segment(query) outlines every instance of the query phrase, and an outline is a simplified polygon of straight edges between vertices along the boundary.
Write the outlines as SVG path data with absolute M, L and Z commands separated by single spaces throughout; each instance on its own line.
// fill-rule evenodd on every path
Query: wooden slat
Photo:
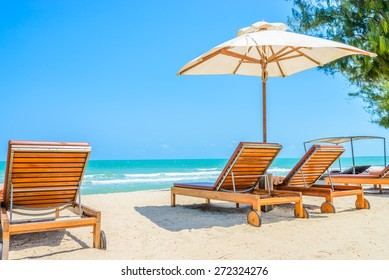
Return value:
M 257 149 L 250 149 L 246 148 L 243 152 L 252 153 L 265 153 L 266 155 L 266 153 L 270 154 L 268 153 L 276 154 L 280 151 L 276 149 L 265 149 L 261 148 Z
M 40 222 L 32 223 L 18 224 L 10 225 L 10 231 L 14 234 L 22 234 L 32 232 L 36 232 L 52 230 L 56 230 L 77 227 L 90 226 L 94 226 L 96 223 L 96 218 L 84 218 L 79 220 L 74 220 L 46 222 Z
M 28 158 L 26 157 L 37 158 L 41 158 L 39 157 L 46 158 L 54 157 L 61 158 L 71 157 L 80 158 L 85 158 L 87 157 L 87 153 L 81 152 L 83 153 L 63 152 L 60 153 L 56 152 L 14 152 L 14 158 L 18 158 L 23 157 Z
M 39 168 L 66 168 L 71 167 L 69 168 L 80 167 L 84 167 L 84 163 L 14 163 L 13 166 L 14 169 L 25 168 L 32 168 L 30 169 Z
M 240 153 L 243 154 L 255 153 L 258 154 L 275 154 L 279 151 L 272 149 L 252 149 L 244 148 L 244 150 Z
M 72 186 L 78 186 L 79 182 L 77 181 L 70 181 L 68 182 L 43 182 L 25 183 L 14 183 L 13 185 L 14 189 L 23 188 L 43 187 L 53 187 Z
M 70 203 L 69 199 L 52 199 L 50 200 L 36 200 L 16 203 L 15 202 L 14 206 L 26 207 L 31 208 L 41 208 L 54 207 L 65 204 L 69 202 Z
M 36 162 L 45 162 L 49 163 L 62 162 L 79 162 L 84 163 L 85 161 L 85 157 L 74 158 L 74 157 L 65 158 L 61 157 L 47 157 L 41 158 L 43 157 L 36 158 L 26 157 L 22 157 L 18 158 L 18 157 L 14 159 L 14 163 L 18 163 L 29 162 L 31 163 Z
M 261 175 L 262 175 L 262 174 L 264 170 L 265 169 L 254 169 L 254 170 L 250 168 L 237 168 L 232 170 L 234 174 L 234 176 L 239 174 L 243 175 L 246 174 L 251 175 L 249 174 Z
M 305 174 L 322 174 L 327 171 L 328 167 L 327 165 L 326 167 L 322 167 L 316 168 L 311 167 L 302 169 L 302 172 Z
M 72 190 L 54 191 L 28 191 L 17 193 L 19 192 L 14 193 L 14 198 L 26 196 L 30 197 L 35 196 L 43 196 L 48 194 L 51 195 L 74 195 L 76 194 L 76 190 L 74 189 Z
M 63 182 L 74 181 L 78 182 L 80 180 L 80 176 L 74 177 L 65 177 L 59 176 L 61 177 L 42 177 L 18 178 L 13 178 L 12 181 L 14 184 L 21 183 L 27 183 L 46 182 Z
M 79 177 L 81 176 L 81 172 L 58 172 L 42 173 L 29 172 L 25 173 L 13 173 L 12 175 L 12 179 L 17 178 L 47 178 L 66 177 Z
M 42 173 L 61 172 L 68 172 L 66 171 L 73 172 L 82 172 L 83 168 L 36 168 L 32 169 L 26 168 L 14 168 L 12 171 L 15 173 L 29 173 L 33 172 Z
M 282 190 L 294 191 L 301 192 L 303 195 L 312 196 L 328 197 L 331 194 L 332 190 L 330 189 L 312 188 L 308 188 L 297 186 L 277 186 L 277 189 Z
M 272 153 L 268 154 L 270 153 L 242 153 L 240 156 L 241 159 L 254 158 L 262 157 L 261 158 L 261 160 L 267 160 L 272 159 L 272 155 L 273 155 Z
M 265 168 L 269 165 L 269 161 L 261 161 L 255 160 L 252 160 L 248 161 L 237 161 L 234 167 L 244 166 L 257 167 Z
M 14 201 L 14 205 L 19 205 L 24 202 L 24 203 L 28 202 L 29 203 L 35 203 L 39 201 L 55 201 L 59 200 L 63 201 L 69 201 L 73 199 L 74 197 L 75 196 L 71 194 L 69 195 L 51 195 L 47 194 L 47 195 L 36 196 L 32 196 L 14 197 L 13 203 Z
M 20 188 L 14 189 L 14 193 L 32 192 L 45 191 L 63 191 L 74 190 L 78 190 L 79 188 L 75 186 L 57 186 L 53 187 L 47 187 L 37 188 L 39 187 L 31 188 L 27 188 L 29 187 L 24 188 Z

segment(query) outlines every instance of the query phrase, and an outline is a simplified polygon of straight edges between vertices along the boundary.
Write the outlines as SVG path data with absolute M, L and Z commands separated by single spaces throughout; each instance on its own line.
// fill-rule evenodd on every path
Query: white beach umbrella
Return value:
M 268 76 L 277 77 L 284 77 L 313 67 L 322 66 L 327 63 L 342 57 L 355 54 L 367 55 L 372 57 L 377 55 L 342 43 L 315 37 L 300 34 L 287 31 L 289 27 L 282 23 L 268 23 L 263 21 L 239 30 L 236 37 L 213 48 L 204 54 L 183 66 L 177 75 L 200 75 L 225 74 L 257 76 L 262 76 L 263 108 L 263 142 L 267 142 L 266 125 L 266 83 Z

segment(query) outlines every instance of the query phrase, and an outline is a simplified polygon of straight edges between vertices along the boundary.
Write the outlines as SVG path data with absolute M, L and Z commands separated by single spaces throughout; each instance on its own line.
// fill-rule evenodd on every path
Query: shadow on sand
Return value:
M 90 248 L 88 245 L 69 232 L 65 230 L 54 231 L 42 232 L 23 234 L 11 236 L 10 243 L 10 251 L 19 251 L 27 249 L 31 249 L 43 246 L 58 247 L 60 251 L 32 257 L 21 258 L 24 259 L 38 259 L 43 257 L 50 256 L 66 252 L 81 250 L 86 248 Z M 74 249 L 60 250 L 61 243 L 65 239 L 70 239 L 77 243 L 81 247 Z
M 364 189 L 365 196 L 372 196 L 383 197 L 388 198 L 389 196 L 389 189 L 387 188 L 382 188 L 382 193 L 379 192 L 379 189 L 371 188 L 368 188 Z
M 234 227 L 232 226 L 247 224 L 247 215 L 251 209 L 251 206 L 241 206 L 238 208 L 233 207 L 232 204 L 217 203 L 219 204 L 204 204 L 182 205 L 177 205 L 176 207 L 166 206 L 153 206 L 135 207 L 136 211 L 160 227 L 174 232 L 191 229 L 200 229 L 216 227 Z M 283 221 L 291 221 L 296 219 L 294 216 L 294 205 L 290 204 L 276 206 L 272 211 L 261 213 L 263 225 L 275 223 Z M 322 215 L 313 215 L 313 218 L 326 218 Z M 312 209 L 316 209 L 317 207 L 309 204 L 308 208 Z

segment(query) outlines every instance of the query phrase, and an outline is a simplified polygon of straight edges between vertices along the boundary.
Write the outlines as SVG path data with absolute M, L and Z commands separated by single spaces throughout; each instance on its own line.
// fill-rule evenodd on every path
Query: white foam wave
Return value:
M 213 180 L 215 179 L 210 177 L 208 178 L 200 177 L 196 176 L 192 177 L 185 176 L 183 177 L 159 178 L 142 178 L 126 179 L 122 179 L 100 180 L 89 180 L 88 182 L 95 185 L 100 185 L 121 184 L 142 183 L 155 183 L 170 182 L 189 181 L 189 180 L 193 181 L 201 179 L 202 180 Z
M 161 173 L 141 174 L 125 174 L 124 173 L 125 177 L 134 178 L 143 178 L 162 177 L 174 177 L 181 176 L 185 177 L 190 176 L 188 177 L 199 176 L 208 176 L 219 175 L 220 171 L 203 171 L 201 172 L 171 172 Z
M 213 169 L 204 169 L 204 171 L 190 172 L 167 172 L 149 173 L 127 174 L 100 174 L 86 175 L 83 182 L 87 185 L 114 185 L 137 184 L 147 183 L 151 184 L 166 183 L 198 181 L 215 181 L 219 175 L 221 171 L 217 169 L 211 168 Z M 274 167 L 269 169 L 267 173 L 278 175 L 284 175 L 288 173 L 291 169 L 285 168 Z
M 99 185 L 120 184 L 143 183 L 156 183 L 171 182 L 188 181 L 211 180 L 215 180 L 220 173 L 220 171 L 204 171 L 200 172 L 173 172 L 161 173 L 139 174 L 125 174 L 119 175 L 115 178 L 108 178 L 103 174 L 96 174 L 92 176 L 86 177 L 84 181 L 87 184 Z
M 210 170 L 214 171 L 212 170 L 218 170 L 218 168 L 199 168 L 196 170 L 205 171 L 209 171 L 207 170 L 212 171 Z
M 273 167 L 275 168 L 270 168 L 268 169 L 268 173 L 286 173 L 290 171 L 292 169 L 285 168 L 281 168 Z
M 134 178 L 149 178 L 170 177 L 175 177 L 179 176 L 183 177 L 187 177 L 200 176 L 198 177 L 207 176 L 212 176 L 219 175 L 221 171 L 202 171 L 198 172 L 168 172 L 150 173 L 128 174 L 116 174 L 118 175 L 110 174 L 101 174 L 85 175 L 84 178 L 86 179 L 107 178 L 117 177 Z

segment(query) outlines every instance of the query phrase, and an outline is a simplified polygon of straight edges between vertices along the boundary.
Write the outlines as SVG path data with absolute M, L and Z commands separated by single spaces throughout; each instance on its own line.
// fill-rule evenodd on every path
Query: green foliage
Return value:
M 342 73 L 358 90 L 349 95 L 360 97 L 367 103 L 366 109 L 372 114 L 372 121 L 384 127 L 389 129 L 389 0 L 327 0 L 323 1 L 317 0 L 292 0 L 294 4 L 292 15 L 289 19 L 289 24 L 294 31 L 346 43 L 377 54 L 375 58 L 359 55 L 350 56 L 337 60 L 323 67 L 324 71 L 329 74 Z

